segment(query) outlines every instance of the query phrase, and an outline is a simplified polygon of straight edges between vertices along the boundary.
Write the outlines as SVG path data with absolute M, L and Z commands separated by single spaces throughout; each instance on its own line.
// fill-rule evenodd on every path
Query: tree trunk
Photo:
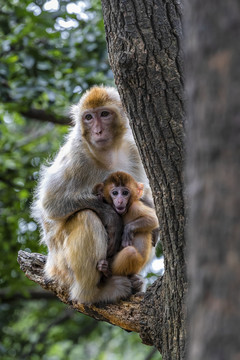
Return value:
M 154 344 L 162 354 L 163 359 L 184 359 L 185 351 L 185 316 L 184 301 L 186 285 L 184 250 L 184 208 L 182 175 L 183 159 L 183 127 L 184 107 L 183 103 L 182 58 L 180 46 L 182 33 L 181 22 L 181 7 L 178 0 L 167 1 L 163 0 L 120 0 L 102 0 L 103 11 L 110 62 L 122 101 L 128 112 L 136 142 L 150 182 L 160 223 L 160 236 L 162 244 L 165 262 L 165 272 L 163 278 L 158 280 L 146 293 L 144 301 L 141 306 L 141 313 L 147 321 L 141 323 L 141 335 L 143 342 Z
M 187 87 L 189 95 L 189 115 L 187 172 L 189 185 L 190 213 L 188 236 L 190 247 L 189 264 L 190 290 L 189 306 L 190 328 L 190 342 L 189 359 L 220 360 L 235 360 L 240 359 L 240 225 L 239 217 L 240 211 L 240 96 L 240 23 L 239 19 L 240 9 L 240 4 L 238 0 L 216 0 L 205 2 L 190 0 L 187 5 L 186 25 L 187 45 Z

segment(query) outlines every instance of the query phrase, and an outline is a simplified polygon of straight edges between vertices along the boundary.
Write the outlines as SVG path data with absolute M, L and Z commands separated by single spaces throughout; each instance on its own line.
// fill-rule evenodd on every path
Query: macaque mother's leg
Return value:
M 98 284 L 100 280 L 101 274 L 97 269 L 97 264 L 99 260 L 106 259 L 108 237 L 106 231 L 97 215 L 93 212 L 89 210 L 85 210 L 78 213 L 66 223 L 66 236 L 64 242 L 64 252 L 65 260 L 69 269 L 73 275 L 73 281 L 70 288 L 70 293 L 71 299 L 80 301 L 81 302 L 94 302 L 98 292 Z

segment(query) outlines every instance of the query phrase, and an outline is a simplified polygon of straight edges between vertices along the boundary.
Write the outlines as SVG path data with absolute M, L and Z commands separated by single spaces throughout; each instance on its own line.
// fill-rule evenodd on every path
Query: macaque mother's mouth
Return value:
M 106 142 L 110 139 L 98 139 L 94 141 L 98 142 L 96 143 Z

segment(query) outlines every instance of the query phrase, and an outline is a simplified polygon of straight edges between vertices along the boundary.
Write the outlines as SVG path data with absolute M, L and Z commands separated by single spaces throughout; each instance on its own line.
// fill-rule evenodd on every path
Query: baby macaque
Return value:
M 151 257 L 152 243 L 152 231 L 158 228 L 158 221 L 154 209 L 147 206 L 140 200 L 143 193 L 144 185 L 134 180 L 132 176 L 124 172 L 118 171 L 109 175 L 105 181 L 96 185 L 93 189 L 93 193 L 103 200 L 110 204 L 118 214 L 122 216 L 124 225 L 124 229 L 122 237 L 121 249 L 112 259 L 110 269 L 106 260 L 99 261 L 98 268 L 107 278 L 111 271 L 113 275 L 126 276 L 136 274 L 144 267 Z

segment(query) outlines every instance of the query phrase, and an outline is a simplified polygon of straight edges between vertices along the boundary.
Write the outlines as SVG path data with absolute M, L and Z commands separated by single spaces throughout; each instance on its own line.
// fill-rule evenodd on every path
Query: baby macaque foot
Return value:
M 97 270 L 101 272 L 102 272 L 105 277 L 109 277 L 111 276 L 111 272 L 109 268 L 108 261 L 106 260 L 99 260 L 97 264 Z
M 141 292 L 143 287 L 144 282 L 142 276 L 140 275 L 135 274 L 130 276 L 129 277 L 130 281 L 131 279 L 132 289 L 133 294 L 138 293 L 136 292 Z

